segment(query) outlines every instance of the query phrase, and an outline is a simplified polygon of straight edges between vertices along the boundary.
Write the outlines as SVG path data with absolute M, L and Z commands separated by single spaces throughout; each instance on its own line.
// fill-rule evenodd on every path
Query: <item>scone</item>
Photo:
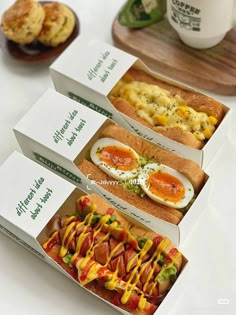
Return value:
M 45 17 L 45 13 L 40 3 L 34 0 L 18 0 L 3 14 L 1 24 L 2 29 L 5 35 L 8 39 L 23 45 L 30 43 L 35 39 L 41 30 L 43 22 Z
M 65 42 L 69 37 L 73 31 L 75 24 L 75 17 L 72 11 L 65 5 L 58 2 L 54 2 L 52 3 L 47 3 L 42 5 L 44 9 L 46 16 L 40 33 L 37 38 L 38 41 L 44 45 L 49 46 L 55 47 Z

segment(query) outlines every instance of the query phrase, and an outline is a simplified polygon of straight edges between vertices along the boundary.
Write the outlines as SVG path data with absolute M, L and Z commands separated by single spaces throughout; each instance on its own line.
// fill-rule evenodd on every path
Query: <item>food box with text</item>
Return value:
M 191 88 L 176 81 L 170 79 L 150 70 L 142 61 L 131 55 L 110 45 L 101 42 L 97 40 L 88 40 L 82 36 L 78 39 L 51 65 L 50 70 L 55 87 L 57 91 L 103 114 L 128 129 L 147 139 L 181 155 L 197 162 L 205 168 L 213 157 L 219 146 L 224 140 L 225 135 L 227 131 L 230 111 L 228 107 L 221 103 L 225 116 L 211 137 L 201 149 L 185 145 L 179 142 L 180 137 L 184 137 L 183 143 L 185 143 L 186 136 L 176 135 L 177 141 L 172 140 L 156 132 L 150 128 L 141 124 L 139 120 L 125 114 L 115 108 L 110 101 L 109 95 L 118 82 L 131 67 L 142 70 L 162 82 L 165 82 L 188 91 L 197 92 Z M 178 115 L 174 115 L 178 118 L 186 116 L 185 103 Z M 138 115 L 143 118 L 147 117 L 147 113 L 142 111 L 143 105 L 141 104 L 141 109 Z M 166 113 L 161 122 L 157 122 L 157 126 L 162 126 L 163 119 L 170 114 Z M 148 117 L 146 123 L 154 119 Z M 196 121 L 195 125 L 199 128 L 199 122 Z M 187 116 L 187 123 L 191 122 Z M 128 109 L 123 103 L 123 108 Z M 208 127 L 205 127 L 208 134 Z M 199 93 L 203 96 L 205 94 Z M 198 98 L 196 97 L 193 102 Z
M 178 211 L 181 216 L 182 220 L 174 223 L 154 213 L 160 205 L 151 201 L 147 196 L 148 202 L 152 202 L 153 212 L 145 211 L 138 209 L 139 202 L 144 200 L 140 197 L 137 197 L 139 201 L 131 202 L 131 200 L 117 197 L 110 189 L 116 184 L 117 190 L 120 186 L 120 182 L 111 180 L 107 181 L 102 185 L 104 181 L 96 177 L 92 177 L 93 173 L 99 173 L 99 168 L 92 163 L 90 155 L 91 147 L 99 140 L 104 138 L 103 134 L 110 126 L 120 128 L 119 126 L 104 116 L 72 100 L 49 88 L 18 123 L 14 129 L 16 137 L 24 154 L 28 157 L 45 166 L 88 192 L 93 190 L 101 195 L 116 207 L 147 225 L 153 229 L 163 232 L 176 244 L 186 238 L 191 230 L 201 212 L 206 211 L 208 206 L 208 194 L 209 180 L 208 175 L 203 172 L 197 163 L 187 160 L 187 163 L 193 164 L 200 170 L 204 178 L 203 188 L 197 193 L 196 198 L 193 203 L 190 203 L 188 211 L 184 216 Z M 127 133 L 143 146 L 144 142 L 151 144 L 152 148 L 154 147 L 171 154 L 173 159 L 177 159 L 181 161 L 183 168 L 186 163 L 186 159 L 165 150 L 152 143 L 147 141 L 132 133 L 121 128 L 118 134 L 111 136 L 111 141 L 118 136 L 125 137 Z M 91 167 L 84 170 L 80 166 L 87 163 Z M 125 190 L 129 198 L 131 194 L 130 190 Z M 166 210 L 162 210 L 162 214 L 167 215 Z M 134 199 L 137 193 L 133 193 Z M 170 209 L 171 212 L 176 210 Z
M 62 231 L 64 226 L 71 230 L 71 218 L 80 225 L 79 216 L 77 220 L 76 214 L 78 210 L 78 200 L 87 201 L 89 197 L 92 202 L 91 209 L 94 209 L 95 201 L 101 207 L 105 207 L 103 211 L 105 216 L 109 205 L 106 201 L 104 206 L 100 199 L 102 198 L 95 195 L 87 195 L 82 191 L 70 183 L 19 153 L 15 151 L 10 156 L 0 167 L 0 183 L 1 195 L 0 218 L 0 231 L 11 238 L 68 277 L 74 282 L 124 314 L 130 314 L 106 300 L 106 296 L 99 296 L 95 293 L 92 293 L 89 288 L 82 285 L 82 277 L 79 271 L 84 268 L 77 262 L 73 264 L 67 261 L 68 257 L 61 253 L 57 248 L 64 245 L 62 236 L 52 241 L 48 236 L 49 230 L 54 235 L 59 235 L 57 231 Z M 177 279 L 157 309 L 154 314 L 159 315 L 163 315 L 172 308 L 174 304 L 184 287 L 186 278 L 186 269 L 188 262 L 186 258 L 182 255 L 182 266 L 179 270 Z M 122 215 L 126 223 L 152 234 L 152 231 L 147 228 L 140 223 L 124 214 L 120 214 Z M 54 227 L 51 222 L 53 218 L 64 218 L 64 221 Z M 80 259 L 87 259 L 85 254 L 81 254 Z M 85 227 L 90 224 L 85 219 Z M 102 222 L 101 224 L 104 228 L 108 225 Z M 97 212 L 92 210 L 92 216 Z M 116 229 L 114 224 L 110 229 Z M 162 241 L 167 240 L 162 235 Z M 59 255 L 55 256 L 54 250 Z M 86 299 L 85 301 L 79 303 L 87 303 Z M 101 271 L 106 267 L 102 266 Z M 120 215 L 118 210 L 116 215 Z M 93 225 L 94 230 L 97 225 Z M 177 254 L 177 249 L 173 248 Z M 82 251 L 82 247 L 78 250 Z

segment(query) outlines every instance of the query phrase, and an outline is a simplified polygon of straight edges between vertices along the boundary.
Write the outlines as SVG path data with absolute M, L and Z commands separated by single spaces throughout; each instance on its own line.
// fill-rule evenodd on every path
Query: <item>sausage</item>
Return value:
M 146 228 L 137 226 L 132 223 L 118 211 L 96 194 L 92 194 L 81 197 L 76 203 L 78 216 L 68 216 L 66 220 L 57 214 L 55 219 L 60 221 L 60 228 L 57 232 L 46 238 L 42 245 L 47 254 L 53 259 L 82 285 L 97 295 L 123 309 L 135 315 L 152 315 L 171 287 L 175 278 L 179 275 L 183 265 L 183 255 L 176 249 L 171 241 L 165 237 Z

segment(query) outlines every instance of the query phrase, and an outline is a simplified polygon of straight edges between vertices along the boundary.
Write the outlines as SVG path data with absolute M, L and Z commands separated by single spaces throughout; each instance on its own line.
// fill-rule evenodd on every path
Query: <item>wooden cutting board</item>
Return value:
M 236 27 L 229 31 L 222 42 L 213 48 L 202 50 L 193 49 L 183 44 L 179 39 L 177 34 L 166 19 L 150 26 L 139 30 L 129 29 L 119 24 L 116 17 L 112 27 L 112 34 L 114 45 L 130 53 L 135 55 L 141 59 L 150 67 L 156 71 L 175 79 L 192 85 L 199 88 L 219 94 L 226 95 L 236 95 Z

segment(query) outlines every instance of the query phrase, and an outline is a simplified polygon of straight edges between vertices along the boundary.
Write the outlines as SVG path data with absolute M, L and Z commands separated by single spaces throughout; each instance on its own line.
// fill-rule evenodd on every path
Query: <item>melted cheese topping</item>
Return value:
M 133 81 L 129 82 L 124 78 L 120 80 L 111 93 L 111 97 L 119 97 L 125 99 L 130 104 L 136 108 L 137 115 L 145 120 L 153 126 L 177 127 L 190 132 L 199 140 L 209 139 L 213 134 L 217 120 L 214 116 L 209 116 L 205 113 L 196 111 L 185 103 L 179 95 L 172 96 L 169 91 L 161 88 L 156 85 L 148 84 L 144 82 Z
M 110 290 L 122 290 L 121 303 L 124 304 L 128 303 L 132 295 L 135 290 L 139 295 L 138 309 L 144 310 L 147 301 L 144 294 L 152 295 L 153 291 L 158 284 L 155 280 L 150 286 L 150 281 L 157 267 L 162 271 L 174 265 L 180 257 L 181 254 L 176 250 L 175 254 L 169 258 L 169 262 L 161 268 L 158 264 L 161 258 L 161 254 L 165 253 L 171 242 L 167 238 L 163 238 L 152 255 L 147 259 L 147 254 L 154 244 L 150 238 L 146 241 L 142 249 L 134 250 L 135 255 L 130 258 L 126 266 L 126 272 L 129 276 L 128 280 L 124 281 L 118 276 L 119 268 L 119 264 L 117 264 L 115 271 L 108 270 L 110 262 L 127 242 L 130 242 L 134 239 L 128 231 L 122 241 L 118 241 L 115 247 L 110 251 L 104 266 L 94 260 L 94 252 L 97 246 L 109 239 L 114 231 L 124 231 L 118 225 L 116 221 L 108 225 L 107 223 L 112 215 L 109 214 L 103 215 L 97 224 L 93 228 L 91 243 L 84 256 L 80 253 L 82 245 L 89 233 L 87 228 L 91 224 L 95 207 L 90 207 L 93 211 L 86 216 L 83 221 L 75 220 L 71 217 L 64 221 L 65 232 L 61 240 L 61 245 L 60 256 L 63 257 L 67 255 L 69 250 L 68 248 L 71 241 L 76 239 L 75 252 L 71 259 L 71 263 L 75 263 L 78 270 L 78 276 L 80 283 L 84 285 L 96 279 L 103 278 L 106 280 L 105 287 Z M 146 277 L 142 290 L 138 288 L 138 284 L 146 268 L 149 264 L 152 266 Z M 45 249 L 50 240 L 57 236 L 57 231 L 43 246 Z M 105 235 L 99 238 L 95 243 L 96 236 L 101 232 Z M 76 237 L 78 229 L 81 233 Z

